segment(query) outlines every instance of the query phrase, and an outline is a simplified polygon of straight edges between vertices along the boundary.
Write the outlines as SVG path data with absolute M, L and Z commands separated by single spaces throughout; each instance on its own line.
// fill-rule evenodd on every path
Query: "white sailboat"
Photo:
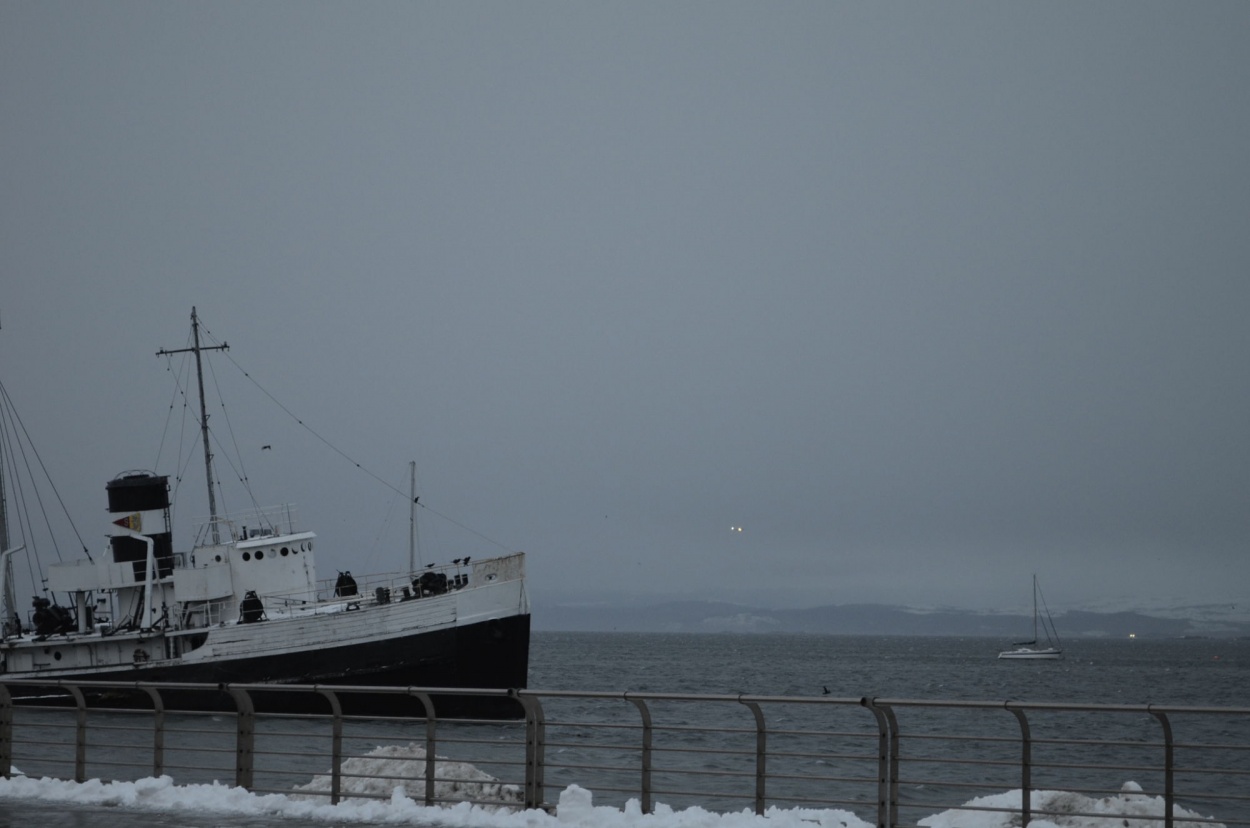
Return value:
M 1041 660 L 1053 660 L 1062 658 L 1062 651 L 1056 630 L 1047 609 L 1045 618 L 1041 620 L 1040 627 L 1046 638 L 1046 646 L 1039 646 L 1038 640 L 1039 618 L 1038 602 L 1039 592 L 1036 574 L 1033 578 L 1033 637 L 1031 641 L 1017 642 L 1014 649 L 1002 651 L 998 655 L 998 659 Z

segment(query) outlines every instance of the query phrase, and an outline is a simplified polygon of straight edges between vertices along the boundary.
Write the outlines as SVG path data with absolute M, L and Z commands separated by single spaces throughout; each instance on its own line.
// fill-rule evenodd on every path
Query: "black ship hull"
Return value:
M 331 713 L 329 699 L 316 692 L 276 689 L 282 685 L 321 685 L 328 689 L 376 687 L 392 688 L 523 689 L 527 683 L 530 616 L 526 614 L 380 640 L 273 655 L 145 666 L 127 669 L 57 675 L 53 681 L 61 686 L 77 682 L 210 684 L 215 685 L 275 685 L 275 689 L 253 689 L 247 691 L 255 711 L 286 713 Z M 439 718 L 522 719 L 524 712 L 517 700 L 502 695 L 442 694 L 431 696 Z M 345 689 L 334 693 L 346 715 L 425 716 L 425 710 L 419 698 L 401 693 L 368 693 Z M 221 689 L 161 689 L 161 701 L 168 710 L 236 710 L 237 700 Z M 150 707 L 152 703 L 146 692 L 138 689 L 105 689 L 86 687 L 90 707 Z M 69 703 L 73 700 L 66 691 L 24 684 L 8 686 L 14 700 Z M 0 677 L 34 682 L 42 677 L 30 674 L 12 674 Z

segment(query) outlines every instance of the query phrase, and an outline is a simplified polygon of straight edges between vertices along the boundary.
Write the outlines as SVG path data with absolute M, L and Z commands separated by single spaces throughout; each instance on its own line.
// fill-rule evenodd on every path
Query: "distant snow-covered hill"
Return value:
M 951 609 L 922 609 L 872 604 L 836 605 L 796 609 L 771 609 L 714 601 L 674 601 L 655 603 L 625 600 L 586 602 L 548 600 L 536 595 L 532 608 L 534 630 L 741 633 L 777 632 L 858 635 L 947 635 L 1017 639 L 1031 631 L 1032 618 L 1019 614 Z M 1143 611 L 1096 611 L 1071 609 L 1052 613 L 1061 637 L 1165 637 L 1200 636 L 1227 637 L 1250 636 L 1250 617 L 1229 607 L 1195 606 Z

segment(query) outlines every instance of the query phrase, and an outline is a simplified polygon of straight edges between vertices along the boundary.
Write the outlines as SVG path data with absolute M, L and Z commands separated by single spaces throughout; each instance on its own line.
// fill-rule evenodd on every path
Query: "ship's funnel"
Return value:
M 173 567 L 172 536 L 169 523 L 169 492 L 168 477 L 144 471 L 125 472 L 107 483 L 108 509 L 114 523 L 152 538 L 155 544 L 154 553 L 159 574 L 162 578 L 172 573 Z M 136 538 L 125 536 L 115 536 L 110 539 L 114 562 L 133 562 L 136 581 L 145 580 L 144 568 L 147 555 L 146 544 Z

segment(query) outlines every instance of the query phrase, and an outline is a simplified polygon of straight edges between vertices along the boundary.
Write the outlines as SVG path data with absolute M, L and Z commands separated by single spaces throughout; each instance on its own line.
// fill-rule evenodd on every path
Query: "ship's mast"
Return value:
M 416 543 L 417 539 L 416 528 L 416 509 L 418 502 L 418 498 L 416 494 L 416 461 L 410 461 L 410 522 L 409 545 L 409 573 L 416 572 L 417 554 Z
M 228 350 L 228 343 L 214 346 L 201 346 L 199 334 L 198 316 L 194 306 L 191 315 L 193 338 L 193 346 L 189 348 L 168 350 L 162 349 L 157 352 L 157 356 L 165 356 L 181 353 L 192 352 L 195 356 L 199 396 L 201 429 L 208 489 L 208 498 L 212 536 L 214 545 L 220 544 L 220 539 L 215 496 L 214 478 L 212 468 L 212 453 L 210 447 L 202 368 L 201 352 L 211 350 Z

